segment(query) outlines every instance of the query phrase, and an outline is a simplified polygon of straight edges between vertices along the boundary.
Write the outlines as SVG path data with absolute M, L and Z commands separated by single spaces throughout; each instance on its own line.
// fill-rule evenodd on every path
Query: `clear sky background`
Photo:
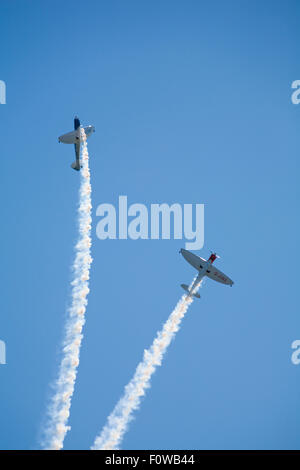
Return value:
M 93 209 L 91 289 L 77 381 L 71 409 L 70 430 L 65 441 L 65 449 L 89 448 L 152 340 L 182 295 L 181 282 L 189 283 L 196 273 L 178 253 L 185 240 L 99 240 L 96 236 L 96 207 L 103 202 L 117 204 L 118 195 L 128 195 L 128 203 L 205 203 L 205 246 L 198 254 L 206 258 L 212 248 L 222 256 L 215 264 L 236 282 L 232 288 L 206 280 L 200 299 L 193 303 L 153 382 L 123 442 L 123 449 L 300 449 L 300 367 L 291 363 L 291 342 L 300 338 L 299 291 L 299 147 L 300 107 L 291 103 L 291 83 L 300 77 L 299 52 L 300 3 L 292 0 L 165 1 L 62 1 L 0 0 L 0 77 L 7 85 L 7 105 L 0 105 L 1 137 L 1 300 L 0 337 L 7 345 L 7 365 L 0 365 L 0 449 L 37 449 L 50 391 L 49 385 L 57 375 L 65 314 L 70 298 L 71 267 L 77 232 L 76 221 L 79 175 L 69 168 L 74 158 L 74 147 L 58 144 L 57 137 L 73 128 L 73 117 L 77 113 L 84 125 L 95 124 L 96 132 L 89 140 Z

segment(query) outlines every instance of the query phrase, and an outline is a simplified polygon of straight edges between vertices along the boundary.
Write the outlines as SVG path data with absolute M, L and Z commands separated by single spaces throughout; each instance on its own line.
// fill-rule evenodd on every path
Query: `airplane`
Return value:
M 181 287 L 188 293 L 188 297 L 192 297 L 201 298 L 198 292 L 194 292 L 199 284 L 202 278 L 206 276 L 218 282 L 231 286 L 235 283 L 232 280 L 218 269 L 212 265 L 215 260 L 220 257 L 215 253 L 211 252 L 211 254 L 208 260 L 206 260 L 196 255 L 185 249 L 181 249 L 179 253 L 181 253 L 186 260 L 199 272 L 197 276 L 191 287 L 185 284 L 181 284 Z
M 58 139 L 58 141 L 67 144 L 74 144 L 75 150 L 75 154 L 76 158 L 75 162 L 71 164 L 71 168 L 75 170 L 79 171 L 82 167 L 80 159 L 80 149 L 81 135 L 80 131 L 81 127 L 80 125 L 80 121 L 76 115 L 74 121 L 74 131 L 61 135 Z M 87 139 L 95 130 L 94 126 L 90 125 L 83 128 Z

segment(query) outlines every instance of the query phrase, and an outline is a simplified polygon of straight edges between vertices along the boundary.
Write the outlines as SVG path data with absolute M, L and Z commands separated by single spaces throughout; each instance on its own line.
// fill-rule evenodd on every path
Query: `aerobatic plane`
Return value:
M 80 159 L 80 149 L 81 135 L 80 130 L 81 128 L 80 124 L 80 120 L 75 116 L 74 123 L 74 131 L 61 135 L 58 139 L 58 141 L 67 144 L 74 144 L 75 150 L 75 154 L 76 158 L 75 162 L 70 165 L 75 170 L 79 171 L 82 167 Z M 95 130 L 94 126 L 90 125 L 83 128 L 87 139 Z
M 194 268 L 198 270 L 198 275 L 190 288 L 185 284 L 181 284 L 181 286 L 188 294 L 188 296 L 200 298 L 199 293 L 195 292 L 202 278 L 206 276 L 218 282 L 231 286 L 235 283 L 232 280 L 218 269 L 212 265 L 215 260 L 220 257 L 216 253 L 212 253 L 208 260 L 206 260 L 196 255 L 185 249 L 181 249 L 180 252 L 183 256 Z

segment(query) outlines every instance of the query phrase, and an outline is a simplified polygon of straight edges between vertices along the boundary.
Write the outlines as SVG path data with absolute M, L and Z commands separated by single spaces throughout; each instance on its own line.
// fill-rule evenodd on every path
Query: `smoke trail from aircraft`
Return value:
M 87 303 L 87 296 L 89 292 L 89 275 L 92 259 L 90 254 L 91 244 L 91 190 L 89 164 L 89 158 L 85 132 L 81 128 L 82 154 L 82 159 L 81 180 L 79 194 L 78 222 L 79 226 L 79 238 L 75 248 L 75 259 L 73 265 L 72 295 L 71 304 L 68 310 L 68 315 L 66 323 L 63 342 L 62 357 L 58 377 L 54 385 L 55 393 L 51 400 L 48 410 L 48 423 L 44 432 L 45 438 L 43 445 L 43 449 L 49 449 L 58 450 L 62 449 L 65 436 L 67 432 L 70 428 L 67 424 L 70 412 L 71 401 L 74 390 L 75 383 L 79 361 L 81 343 L 83 336 L 82 331 L 85 321 L 85 314 Z
M 160 366 L 164 355 L 171 341 L 179 329 L 181 322 L 193 300 L 192 296 L 183 295 L 161 330 L 157 334 L 150 348 L 144 351 L 143 359 L 139 364 L 132 379 L 126 386 L 123 395 L 108 418 L 107 423 L 103 428 L 100 434 L 97 436 L 91 449 L 94 450 L 112 450 L 117 449 L 121 442 L 130 422 L 133 418 L 133 412 L 139 408 L 142 397 L 145 395 L 146 389 L 150 387 L 150 380 L 157 367 Z M 197 292 L 200 286 L 202 281 L 200 281 L 193 290 L 193 294 Z M 192 287 L 193 283 L 189 286 Z

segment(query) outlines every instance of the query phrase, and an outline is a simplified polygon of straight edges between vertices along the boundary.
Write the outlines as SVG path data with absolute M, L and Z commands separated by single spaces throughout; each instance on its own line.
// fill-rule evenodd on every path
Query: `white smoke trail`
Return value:
M 181 322 L 185 315 L 189 306 L 193 302 L 193 298 L 184 294 L 157 335 L 148 351 L 145 349 L 143 359 L 139 364 L 132 379 L 126 386 L 123 395 L 108 418 L 106 424 L 99 435 L 97 436 L 91 449 L 94 450 L 110 450 L 117 449 L 121 442 L 130 422 L 133 418 L 133 412 L 138 409 L 141 401 L 141 397 L 145 395 L 146 389 L 150 387 L 150 380 L 157 367 L 160 366 L 164 355 L 171 341 L 180 327 Z M 201 280 L 193 289 L 193 293 L 197 292 L 201 284 Z
M 58 450 L 62 449 L 65 436 L 67 432 L 70 428 L 67 424 L 70 412 L 71 400 L 73 394 L 79 361 L 81 341 L 83 337 L 82 332 L 85 321 L 85 314 L 87 303 L 87 296 L 89 292 L 89 273 L 92 260 L 90 253 L 91 245 L 91 190 L 89 164 L 89 157 L 87 147 L 85 131 L 81 128 L 82 152 L 82 164 L 78 214 L 79 222 L 79 238 L 75 248 L 75 258 L 73 266 L 72 296 L 71 305 L 68 311 L 68 316 L 65 328 L 63 344 L 63 354 L 59 370 L 58 378 L 54 384 L 55 392 L 50 404 L 48 411 L 48 423 L 44 432 L 45 440 L 42 448 Z

